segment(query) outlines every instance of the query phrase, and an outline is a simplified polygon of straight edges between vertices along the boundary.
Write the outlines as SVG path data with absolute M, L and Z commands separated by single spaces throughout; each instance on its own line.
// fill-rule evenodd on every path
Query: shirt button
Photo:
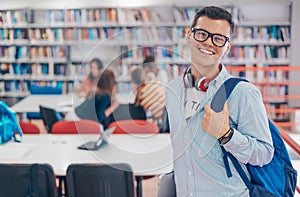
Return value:
M 186 150 L 186 154 L 187 153 L 190 151 Z
M 193 174 L 191 173 L 193 172 L 189 171 L 189 175 Z
M 193 193 L 191 191 L 190 196 L 193 196 Z

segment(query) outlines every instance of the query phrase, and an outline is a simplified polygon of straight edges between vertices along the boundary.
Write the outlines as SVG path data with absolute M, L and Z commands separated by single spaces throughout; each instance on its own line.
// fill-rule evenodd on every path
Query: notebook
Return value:
M 78 149 L 87 150 L 97 150 L 102 146 L 109 143 L 108 142 L 109 138 L 115 129 L 116 128 L 115 126 L 110 128 L 109 128 L 105 130 L 102 132 L 101 133 L 99 137 L 96 141 L 90 141 L 83 144 L 78 147 Z

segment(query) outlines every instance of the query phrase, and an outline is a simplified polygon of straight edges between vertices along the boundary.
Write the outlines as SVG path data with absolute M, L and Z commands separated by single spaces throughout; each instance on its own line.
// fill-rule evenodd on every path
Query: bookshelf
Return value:
M 197 9 L 209 3 L 204 1 L 202 5 L 194 1 L 183 3 L 179 1 L 175 1 L 164 3 L 155 2 L 150 5 L 128 6 L 119 4 L 114 1 L 110 3 L 98 3 L 93 2 L 89 5 L 80 4 L 79 1 L 74 1 L 74 5 L 51 5 L 47 4 L 35 6 L 23 5 L 20 0 L 20 6 L 15 8 L 11 5 L 1 10 L 0 33 L 0 96 L 24 96 L 29 95 L 32 84 L 54 86 L 63 88 L 64 93 L 71 92 L 75 82 L 84 78 L 88 72 L 88 63 L 89 57 L 96 56 L 104 60 L 105 65 L 112 66 L 120 80 L 120 88 L 125 92 L 130 90 L 130 82 L 129 73 L 132 66 L 139 66 L 146 55 L 156 55 L 157 62 L 163 69 L 167 70 L 170 79 L 183 74 L 184 70 L 189 64 L 189 49 L 185 41 L 185 34 Z M 298 48 L 293 46 L 292 22 L 295 18 L 291 11 L 296 2 L 289 3 L 279 1 L 271 5 L 257 2 L 252 5 L 244 4 L 239 1 L 235 3 L 227 1 L 220 4 L 234 14 L 237 26 L 234 36 L 232 51 L 224 58 L 223 62 L 233 74 L 246 78 L 256 83 L 263 93 L 268 109 L 275 106 L 276 110 L 287 105 L 289 99 L 271 99 L 267 98 L 278 92 L 282 95 L 289 95 L 289 71 L 281 71 L 277 69 L 289 67 L 291 63 L 291 53 Z M 271 8 L 275 12 L 268 12 Z M 285 120 L 286 116 L 280 119 Z
M 237 76 L 241 76 L 246 78 L 260 89 L 267 112 L 269 115 L 269 117 L 278 122 L 286 122 L 290 120 L 291 114 L 295 112 L 295 109 L 291 109 L 289 106 L 289 101 L 291 100 L 300 99 L 300 95 L 298 94 L 288 92 L 290 86 L 300 87 L 300 80 L 294 81 L 289 80 L 290 73 L 296 73 L 300 74 L 300 66 L 291 66 L 283 65 L 285 66 L 277 65 L 273 65 L 271 66 L 259 67 L 251 66 L 253 67 L 237 66 L 228 66 L 227 69 L 232 75 Z

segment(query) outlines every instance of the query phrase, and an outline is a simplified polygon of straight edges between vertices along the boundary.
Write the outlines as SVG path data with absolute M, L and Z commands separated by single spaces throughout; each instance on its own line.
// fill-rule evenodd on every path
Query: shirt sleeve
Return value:
M 247 163 L 260 166 L 264 165 L 270 162 L 273 156 L 274 150 L 270 131 L 268 123 L 268 119 L 262 99 L 262 97 L 258 89 L 248 86 L 250 87 L 240 87 L 239 89 L 244 91 L 237 91 L 235 95 L 234 95 L 236 99 L 230 104 L 234 104 L 237 109 L 235 114 L 229 118 L 233 117 L 236 126 L 231 125 L 234 129 L 234 133 L 231 140 L 227 144 L 223 145 L 226 150 L 230 152 L 241 162 L 246 164 Z

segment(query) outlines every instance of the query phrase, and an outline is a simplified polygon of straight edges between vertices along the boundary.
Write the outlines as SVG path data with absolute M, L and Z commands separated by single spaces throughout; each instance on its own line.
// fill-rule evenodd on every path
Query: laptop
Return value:
M 78 147 L 78 149 L 87 150 L 97 150 L 102 146 L 106 144 L 108 144 L 108 142 L 109 138 L 115 129 L 116 128 L 115 126 L 110 128 L 109 128 L 105 130 L 102 132 L 101 133 L 99 138 L 95 141 L 90 141 L 83 144 Z

